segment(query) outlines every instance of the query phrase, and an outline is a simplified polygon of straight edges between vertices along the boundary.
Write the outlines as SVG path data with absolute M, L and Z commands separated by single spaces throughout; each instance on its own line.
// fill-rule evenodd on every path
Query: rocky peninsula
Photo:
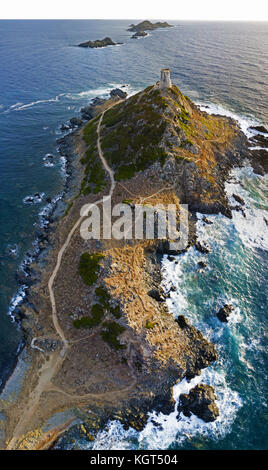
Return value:
M 148 412 L 153 410 L 168 414 L 174 410 L 172 386 L 184 378 L 191 379 L 218 357 L 215 346 L 182 315 L 176 319 L 169 313 L 165 301 L 167 294 L 161 291 L 161 257 L 165 254 L 174 255 L 170 240 L 122 239 L 82 239 L 79 228 L 84 219 L 81 209 L 85 204 L 100 203 L 104 196 L 110 195 L 112 206 L 123 202 L 131 207 L 135 205 L 174 204 L 178 211 L 181 204 L 189 204 L 189 247 L 194 244 L 197 249 L 206 249 L 197 242 L 195 229 L 196 211 L 207 213 L 221 213 L 228 217 L 232 216 L 224 190 L 224 184 L 232 167 L 238 165 L 251 155 L 246 138 L 235 121 L 230 118 L 208 114 L 202 111 L 169 80 L 161 81 L 128 98 L 123 91 L 112 93 L 110 99 L 90 104 L 88 109 L 82 110 L 82 122 L 73 132 L 59 141 L 63 153 L 69 157 L 74 172 L 64 217 L 52 221 L 52 229 L 48 236 L 49 249 L 45 264 L 35 263 L 35 282 L 30 286 L 26 300 L 20 308 L 20 318 L 26 341 L 27 364 L 17 396 L 13 399 L 1 400 L 1 412 L 6 417 L 1 435 L 1 448 L 14 449 L 48 449 L 68 427 L 82 422 L 86 437 L 93 441 L 96 432 L 112 419 L 120 420 L 126 426 L 141 430 L 146 423 Z M 202 384 L 181 397 L 181 412 L 188 415 L 194 413 L 207 422 L 217 418 L 218 412 L 213 389 Z M 56 425 L 51 419 L 57 415 Z

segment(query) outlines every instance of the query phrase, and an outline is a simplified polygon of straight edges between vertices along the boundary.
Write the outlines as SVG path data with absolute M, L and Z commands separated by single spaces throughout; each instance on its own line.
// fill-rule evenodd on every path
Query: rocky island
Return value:
M 138 25 L 131 24 L 127 31 L 136 32 L 141 32 L 150 31 L 161 28 L 165 28 L 172 27 L 172 25 L 171 25 L 166 22 L 159 22 L 153 23 L 147 20 L 146 20 L 136 24 Z
M 137 39 L 137 38 L 149 36 L 147 35 L 149 34 L 144 31 L 138 31 L 132 35 L 131 38 Z
M 169 69 L 161 71 L 161 81 L 128 98 L 124 93 L 114 93 L 110 99 L 95 103 L 82 113 L 83 123 L 75 131 L 59 141 L 63 153 L 68 156 L 73 172 L 67 208 L 63 217 L 52 221 L 53 230 L 47 236 L 50 247 L 45 267 L 37 263 L 34 267 L 35 277 L 19 313 L 26 340 L 27 367 L 24 372 L 18 394 L 14 399 L 2 400 L 0 410 L 6 418 L 0 437 L 1 448 L 14 449 L 46 449 L 51 447 L 62 433 L 72 425 L 83 425 L 87 439 L 93 440 L 96 433 L 108 420 L 117 419 L 126 426 L 141 430 L 146 423 L 149 411 L 155 410 L 167 414 L 174 410 L 172 386 L 185 377 L 189 381 L 218 357 L 215 346 L 182 315 L 175 319 L 168 310 L 165 301 L 169 294 L 161 289 L 161 259 L 164 254 L 179 254 L 171 246 L 171 240 L 159 239 L 123 239 L 113 238 L 86 239 L 81 236 L 80 230 L 86 216 L 81 208 L 94 203 L 99 204 L 103 197 L 110 195 L 112 206 L 122 202 L 132 208 L 137 204 L 141 206 L 173 204 L 179 212 L 181 204 L 189 204 L 189 247 L 194 245 L 205 254 L 207 249 L 197 241 L 195 228 L 196 212 L 231 214 L 223 186 L 232 167 L 240 164 L 250 155 L 247 140 L 236 122 L 230 118 L 208 114 L 200 109 L 171 82 Z M 188 416 L 193 413 L 207 422 L 217 419 L 218 411 L 213 388 L 200 384 L 187 395 L 181 396 L 181 412 Z
M 109 37 L 105 37 L 105 38 L 101 40 L 89 41 L 78 44 L 78 47 L 91 48 L 102 48 L 104 47 L 117 45 L 122 43 L 116 43 Z

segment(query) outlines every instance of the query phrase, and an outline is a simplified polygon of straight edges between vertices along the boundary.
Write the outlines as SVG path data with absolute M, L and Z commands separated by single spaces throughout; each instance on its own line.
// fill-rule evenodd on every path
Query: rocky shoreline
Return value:
M 150 367 L 150 373 L 143 371 L 144 376 L 141 380 L 144 391 L 141 397 L 129 398 L 122 399 L 120 406 L 104 406 L 92 405 L 92 415 L 90 419 L 82 410 L 80 416 L 90 431 L 96 431 L 101 428 L 111 419 L 118 419 L 127 427 L 131 426 L 138 430 L 142 429 L 147 421 L 147 412 L 154 410 L 169 414 L 174 408 L 171 389 L 173 385 L 184 377 L 189 380 L 200 373 L 201 369 L 217 359 L 217 354 L 213 345 L 204 339 L 202 335 L 193 327 L 189 323 L 185 317 L 181 316 L 176 320 L 178 331 L 189 341 L 194 351 L 188 358 L 188 363 L 180 371 L 170 362 L 160 370 L 156 360 L 151 360 Z M 36 269 L 37 265 L 53 245 L 54 237 L 57 230 L 56 224 L 62 215 L 63 208 L 62 203 L 66 208 L 67 200 L 75 194 L 74 186 L 81 180 L 81 170 L 77 166 L 77 155 L 74 142 L 75 137 L 79 135 L 81 127 L 86 120 L 90 120 L 109 104 L 106 100 L 95 99 L 89 106 L 82 109 L 82 119 L 76 118 L 70 120 L 70 124 L 68 128 L 71 132 L 57 141 L 59 154 L 67 159 L 67 175 L 62 193 L 51 202 L 51 206 L 43 221 L 43 226 L 38 230 L 36 244 L 37 250 L 35 256 L 29 255 L 23 267 L 23 272 L 17 275 L 17 279 L 21 286 L 25 286 L 25 296 L 23 301 L 14 313 L 15 319 L 21 323 L 25 336 L 26 344 L 30 345 L 33 339 L 32 320 L 24 314 L 28 307 L 36 311 L 38 305 L 33 308 L 32 299 L 28 297 L 29 290 L 40 282 L 40 270 Z M 200 183 L 199 174 L 195 180 L 189 173 L 191 166 L 188 162 L 174 165 L 171 158 L 161 169 L 155 168 L 146 170 L 149 177 L 150 171 L 157 172 L 163 180 L 168 180 L 174 172 L 184 171 L 186 176 L 184 192 L 180 194 L 182 202 L 189 204 L 191 213 L 189 246 L 195 245 L 200 251 L 205 252 L 207 248 L 200 245 L 196 238 L 195 225 L 196 219 L 195 212 L 208 213 L 220 213 L 231 218 L 231 209 L 224 194 L 224 184 L 232 167 L 242 165 L 246 158 L 250 159 L 252 154 L 248 150 L 248 142 L 244 135 L 240 132 L 233 144 L 232 149 L 226 153 L 225 158 L 216 168 L 217 182 L 222 193 L 221 201 L 211 204 L 198 201 L 194 195 L 198 190 Z M 157 304 L 164 301 L 157 288 L 160 282 L 159 272 L 161 268 L 159 259 L 159 255 L 167 254 L 173 256 L 180 253 L 170 249 L 168 242 L 160 242 L 149 254 L 146 259 L 150 273 L 150 283 L 147 287 L 151 297 Z M 184 412 L 193 412 L 196 408 L 196 400 L 200 406 L 200 395 L 210 405 L 213 400 L 213 393 L 197 390 L 195 395 L 188 398 L 184 397 Z M 47 352 L 53 352 L 62 346 L 49 341 L 37 344 Z M 117 102 L 126 97 L 125 92 L 121 90 L 112 90 L 110 101 Z M 56 214 L 61 202 L 60 215 Z M 203 415 L 209 420 L 208 415 L 202 410 Z M 218 415 L 214 406 L 214 416 Z M 230 126 L 234 124 L 230 119 Z M 235 147 L 237 152 L 232 152 Z

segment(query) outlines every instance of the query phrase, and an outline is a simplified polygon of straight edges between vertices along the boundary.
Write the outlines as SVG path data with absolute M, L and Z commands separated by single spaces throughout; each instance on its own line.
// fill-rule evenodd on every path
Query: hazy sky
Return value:
M 1 2 L 0 18 L 4 19 L 11 18 L 27 18 L 34 19 L 32 18 L 92 19 L 135 19 L 206 20 L 264 20 L 268 21 L 268 0 L 160 0 L 67 0 L 8 0 Z

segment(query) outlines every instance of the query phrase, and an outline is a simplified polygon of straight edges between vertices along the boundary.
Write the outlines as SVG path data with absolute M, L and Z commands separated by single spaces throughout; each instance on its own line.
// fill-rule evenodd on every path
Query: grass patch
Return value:
M 99 265 L 100 260 L 104 258 L 104 256 L 100 254 L 96 253 L 96 254 L 83 253 L 80 258 L 78 269 L 78 271 L 85 284 L 90 286 L 94 284 L 97 280 L 98 275 L 100 268 L 100 263 Z
M 105 171 L 98 156 L 97 149 L 97 128 L 99 117 L 98 116 L 88 122 L 84 129 L 83 137 L 85 142 L 87 146 L 87 150 L 85 155 L 80 161 L 85 167 L 84 173 L 85 175 L 81 185 L 81 193 L 85 195 L 92 193 L 96 194 L 103 190 L 105 186 Z
M 64 213 L 64 216 L 67 216 L 69 212 L 73 205 L 73 201 L 69 203 Z
M 131 205 L 133 201 L 133 199 L 125 199 L 121 202 L 124 204 L 131 206 Z
M 152 322 L 148 320 L 147 319 L 145 326 L 146 329 L 153 329 L 156 324 L 156 322 Z

